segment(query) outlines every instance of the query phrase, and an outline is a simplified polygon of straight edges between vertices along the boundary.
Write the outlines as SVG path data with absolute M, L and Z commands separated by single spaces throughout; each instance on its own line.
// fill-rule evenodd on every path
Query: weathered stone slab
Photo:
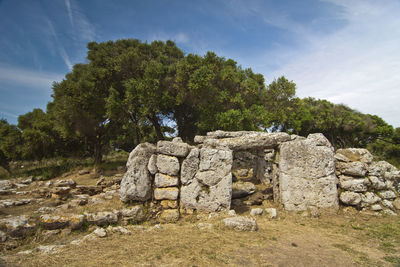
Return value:
M 358 161 L 363 163 L 368 164 L 372 163 L 373 157 L 371 153 L 366 149 L 358 148 L 347 148 L 345 149 L 338 149 L 336 153 L 337 155 L 336 159 L 346 162 L 353 162 Z
M 185 159 L 182 164 L 181 173 L 180 180 L 181 178 L 181 183 L 184 185 L 191 183 L 191 182 L 199 168 L 200 159 L 199 158 L 200 153 L 198 148 L 193 148 Z
M 279 175 L 280 199 L 286 210 L 293 211 L 306 210 L 311 207 L 318 208 L 338 208 L 338 201 L 335 170 L 334 153 L 330 146 L 322 146 L 320 139 L 316 144 L 315 139 L 307 139 L 303 140 L 295 140 L 281 144 L 280 150 L 279 163 L 280 171 Z
M 157 147 L 157 152 L 166 155 L 174 156 L 179 157 L 186 157 L 189 152 L 189 149 L 188 144 L 181 142 L 160 141 L 159 142 L 158 140 Z
M 338 162 L 336 163 L 336 167 L 342 174 L 354 176 L 363 177 L 366 175 L 367 171 L 367 165 L 364 163 L 357 161 L 355 162 Z
M 167 210 L 163 210 L 160 217 L 160 220 L 164 222 L 175 222 L 179 220 L 179 211 L 176 209 L 169 209 Z
M 5 229 L 8 235 L 12 237 L 24 237 L 29 233 L 33 231 L 36 227 L 34 220 L 30 217 L 26 215 L 22 215 L 20 216 L 16 216 L 4 219 L 0 221 L 1 224 L 5 226 Z
M 256 188 L 254 184 L 249 182 L 243 182 L 245 183 L 239 182 L 235 183 L 233 183 L 232 188 L 232 199 L 242 198 L 252 194 L 255 192 Z
M 227 218 L 223 220 L 224 223 L 227 228 L 232 229 L 239 231 L 256 231 L 258 230 L 258 226 L 256 220 L 252 218 L 240 216 L 236 216 L 236 217 Z
M 165 174 L 159 173 L 158 172 L 155 176 L 155 186 L 161 188 L 161 187 L 165 187 L 178 186 L 178 177 L 176 176 L 170 176 Z
M 361 200 L 361 196 L 359 193 L 351 192 L 345 192 L 347 191 L 340 193 L 340 201 L 345 204 L 350 205 L 351 205 L 355 206 L 360 204 Z
M 174 156 L 170 156 L 159 154 L 157 157 L 157 162 L 156 164 L 159 172 L 165 174 L 173 176 L 177 176 L 179 172 L 180 168 L 179 160 L 175 157 Z
M 128 201 L 133 200 L 145 201 L 151 198 L 151 194 L 152 190 L 151 185 L 152 178 L 148 170 L 148 165 L 150 157 L 155 153 L 156 149 L 154 145 L 148 143 L 139 144 L 130 154 L 127 164 L 127 171 L 124 176 L 121 182 L 120 189 L 120 199 L 124 202 Z
M 154 198 L 157 200 L 177 200 L 178 198 L 179 193 L 179 189 L 175 187 L 170 187 L 172 188 L 156 188 L 154 191 Z
M 244 150 L 262 148 L 275 148 L 281 143 L 286 142 L 291 140 L 290 136 L 286 133 L 273 133 L 257 132 L 247 134 L 240 136 L 231 138 L 215 139 L 207 139 L 203 141 L 205 145 L 214 147 L 223 146 L 227 147 L 233 150 Z

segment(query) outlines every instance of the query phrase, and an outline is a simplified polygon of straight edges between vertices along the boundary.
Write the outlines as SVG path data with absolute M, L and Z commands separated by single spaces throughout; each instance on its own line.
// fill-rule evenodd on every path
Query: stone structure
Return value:
M 359 209 L 375 211 L 382 211 L 388 214 L 400 210 L 400 202 L 399 193 L 400 171 L 390 164 L 384 161 L 373 162 L 373 157 L 368 150 L 364 149 L 349 148 L 347 149 L 339 149 L 336 153 L 335 157 L 336 163 L 336 173 L 338 176 L 338 185 L 340 193 L 339 197 L 342 204 L 353 206 Z
M 366 149 L 346 149 L 335 152 L 328 140 L 321 134 L 310 134 L 307 138 L 283 133 L 245 132 L 235 132 L 215 131 L 203 136 L 195 136 L 196 146 L 190 146 L 178 138 L 171 141 L 159 141 L 156 146 L 147 143 L 137 146 L 130 155 L 127 165 L 127 172 L 121 182 L 120 197 L 122 201 L 151 201 L 153 210 L 158 210 L 155 215 L 163 221 L 176 221 L 182 213 L 191 213 L 195 211 L 216 212 L 244 206 L 258 205 L 268 198 L 282 204 L 287 211 L 298 211 L 326 209 L 338 209 L 340 203 L 376 211 L 384 209 L 394 211 L 400 203 L 398 199 L 400 175 L 397 169 L 385 162 L 372 162 L 372 155 Z

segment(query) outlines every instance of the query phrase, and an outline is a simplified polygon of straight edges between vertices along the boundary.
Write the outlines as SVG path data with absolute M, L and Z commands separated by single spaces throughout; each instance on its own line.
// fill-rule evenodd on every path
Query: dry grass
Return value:
M 11 266 L 167 266 L 350 266 L 397 266 L 400 252 L 400 223 L 397 218 L 362 216 L 355 217 L 351 216 L 339 215 L 310 219 L 295 215 L 287 215 L 276 220 L 269 220 L 264 217 L 258 219 L 259 231 L 255 232 L 239 232 L 223 229 L 220 218 L 216 218 L 211 221 L 214 225 L 214 230 L 197 230 L 197 220 L 195 216 L 187 218 L 176 224 L 166 224 L 162 229 L 156 230 L 147 225 L 147 230 L 133 230 L 132 236 L 111 235 L 103 239 L 88 241 L 79 246 L 68 245 L 58 253 L 53 255 L 43 255 L 35 253 L 31 255 L 15 255 L 16 251 L 8 252 L 4 260 Z M 61 236 L 56 240 L 52 240 L 53 244 L 66 244 L 72 239 L 87 233 L 77 232 L 70 236 Z M 32 242 L 19 250 L 28 249 L 37 244 Z

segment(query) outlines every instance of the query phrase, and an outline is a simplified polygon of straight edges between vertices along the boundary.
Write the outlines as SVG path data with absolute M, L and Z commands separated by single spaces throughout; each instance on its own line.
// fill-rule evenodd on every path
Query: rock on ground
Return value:
M 256 231 L 258 230 L 258 226 L 256 220 L 248 217 L 238 216 L 235 217 L 227 218 L 223 220 L 224 224 L 227 228 L 236 230 L 241 231 Z
M 130 154 L 127 163 L 127 171 L 124 176 L 121 182 L 120 189 L 120 199 L 125 202 L 132 200 L 145 201 L 151 198 L 152 192 L 151 184 L 152 178 L 149 172 L 147 167 L 149 162 L 150 157 L 155 153 L 156 149 L 154 145 L 147 143 L 142 143 L 137 146 Z

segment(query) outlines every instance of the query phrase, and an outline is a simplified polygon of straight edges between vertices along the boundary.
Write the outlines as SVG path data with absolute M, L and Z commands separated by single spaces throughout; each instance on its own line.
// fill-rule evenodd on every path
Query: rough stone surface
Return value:
M 356 205 L 360 204 L 361 200 L 361 197 L 359 193 L 351 192 L 342 192 L 340 195 L 340 201 L 345 204 L 350 205 L 356 206 Z
M 133 222 L 140 222 L 144 220 L 145 218 L 145 214 L 142 207 L 138 205 L 139 206 L 135 206 L 128 209 L 124 209 L 120 210 L 120 213 L 122 217 L 129 217 L 129 219 Z
M 69 187 L 74 188 L 76 186 L 76 182 L 74 180 L 70 179 L 65 179 L 67 180 L 58 180 L 54 182 L 54 186 L 57 187 Z
M 369 181 L 370 179 L 373 188 L 379 190 L 386 189 L 387 187 L 386 183 L 381 179 L 376 176 L 369 176 Z
M 100 226 L 108 224 L 113 224 L 118 222 L 118 215 L 112 212 L 98 212 L 96 213 L 87 213 L 86 216 L 88 223 L 93 224 Z
M 373 157 L 372 155 L 368 150 L 360 148 L 347 148 L 345 149 L 338 149 L 336 153 L 338 155 L 336 159 L 346 162 L 353 162 L 358 161 L 363 163 L 368 164 L 372 163 Z
M 216 211 L 229 210 L 230 208 L 232 193 L 232 176 L 231 171 L 233 158 L 231 150 L 224 148 L 216 148 L 204 147 L 200 149 L 200 158 L 199 169 L 192 180 L 190 184 L 181 187 L 181 207 L 185 209 L 192 209 L 202 211 Z
M 257 216 L 261 216 L 263 213 L 263 209 L 259 208 L 253 208 L 250 212 L 250 216 L 254 217 Z
M 61 229 L 67 227 L 69 224 L 69 218 L 66 216 L 55 215 L 43 214 L 45 215 L 41 215 L 39 219 L 42 226 L 46 229 L 52 230 L 57 229 Z
M 86 221 L 86 216 L 82 215 L 72 215 L 70 216 L 69 217 L 69 226 L 70 226 L 72 230 L 76 230 L 81 229 L 84 224 Z
M 290 136 L 286 133 L 276 133 L 254 132 L 248 132 L 248 133 L 235 137 L 219 139 L 208 139 L 210 138 L 205 139 L 203 143 L 208 146 L 216 147 L 221 146 L 227 147 L 233 150 L 244 150 L 260 148 L 274 148 L 278 146 L 282 142 L 290 141 Z
M 179 172 L 180 166 L 179 161 L 176 157 L 159 154 L 157 157 L 157 162 L 156 164 L 159 171 L 161 173 L 173 176 L 177 176 Z
M 266 212 L 268 217 L 271 219 L 275 219 L 277 216 L 277 210 L 274 208 L 266 208 L 265 211 Z
M 336 163 L 336 167 L 342 174 L 354 176 L 363 177 L 366 175 L 367 171 L 367 165 L 364 163 L 356 161 L 357 162 L 338 162 Z
M 240 216 L 236 216 L 236 217 L 227 218 L 223 220 L 224 223 L 227 228 L 236 230 L 241 231 L 256 231 L 258 230 L 258 226 L 256 220 L 252 219 L 252 218 Z
M 148 143 L 144 143 L 138 145 L 130 154 L 127 163 L 127 171 L 124 176 L 121 182 L 120 191 L 120 199 L 124 202 L 128 201 L 133 200 L 145 201 L 151 198 L 151 190 L 152 192 L 151 184 L 152 178 L 147 168 L 150 157 L 153 155 L 156 149 L 154 145 Z
M 400 210 L 400 198 L 397 198 L 397 199 L 393 201 L 393 205 L 395 209 Z
M 22 237 L 26 236 L 29 232 L 33 231 L 36 227 L 36 225 L 33 219 L 26 215 L 22 215 L 20 216 L 16 216 L 4 219 L 1 222 L 1 224 L 4 224 L 7 234 L 12 237 Z
M 377 195 L 372 192 L 366 192 L 366 193 L 361 195 L 361 198 L 362 202 L 368 205 L 372 205 L 381 201 L 381 198 L 377 196 Z
M 200 152 L 198 148 L 193 148 L 188 155 L 184 161 L 183 161 L 181 170 L 181 174 L 180 178 L 183 185 L 187 185 L 191 183 L 192 180 L 197 172 L 199 168 L 200 159 L 199 158 Z
M 157 173 L 158 169 L 157 168 L 156 161 L 157 163 L 157 156 L 156 154 L 152 154 L 150 158 L 148 164 L 148 168 L 149 172 L 153 175 Z
M 158 140 L 157 147 L 157 152 L 161 154 L 179 157 L 186 157 L 189 151 L 189 149 L 188 144 L 181 142 L 160 141 L 159 141 Z
M 340 187 L 348 191 L 357 192 L 365 192 L 369 189 L 368 188 L 366 184 L 366 180 L 364 178 L 360 179 L 347 179 L 339 178 L 340 183 Z
M 378 195 L 383 199 L 394 199 L 396 198 L 396 194 L 392 191 L 390 190 L 386 190 L 388 191 L 382 191 L 378 192 Z
M 176 176 L 170 176 L 165 174 L 159 173 L 158 172 L 155 176 L 155 186 L 158 187 L 165 187 L 178 186 L 178 177 Z
M 175 187 L 173 188 L 156 188 L 154 191 L 154 198 L 157 200 L 177 200 L 178 198 L 179 193 L 179 189 Z
M 161 220 L 164 222 L 175 222 L 179 220 L 179 211 L 176 209 L 166 209 L 168 210 L 163 210 L 161 214 L 160 219 Z
M 280 199 L 286 210 L 293 211 L 307 210 L 309 207 L 324 208 L 338 208 L 338 200 L 336 182 L 334 154 L 330 146 L 322 146 L 319 140 L 316 144 L 313 138 L 312 139 L 298 140 L 282 143 L 280 147 L 279 164 L 279 181 Z
M 381 205 L 377 204 L 375 204 L 371 206 L 371 210 L 374 211 L 381 211 L 383 208 L 382 209 Z
M 103 238 L 107 236 L 107 233 L 105 229 L 101 228 L 97 228 L 92 232 L 98 237 Z
M 256 191 L 256 188 L 254 184 L 249 182 L 238 182 L 232 184 L 232 199 L 242 198 L 252 194 Z

